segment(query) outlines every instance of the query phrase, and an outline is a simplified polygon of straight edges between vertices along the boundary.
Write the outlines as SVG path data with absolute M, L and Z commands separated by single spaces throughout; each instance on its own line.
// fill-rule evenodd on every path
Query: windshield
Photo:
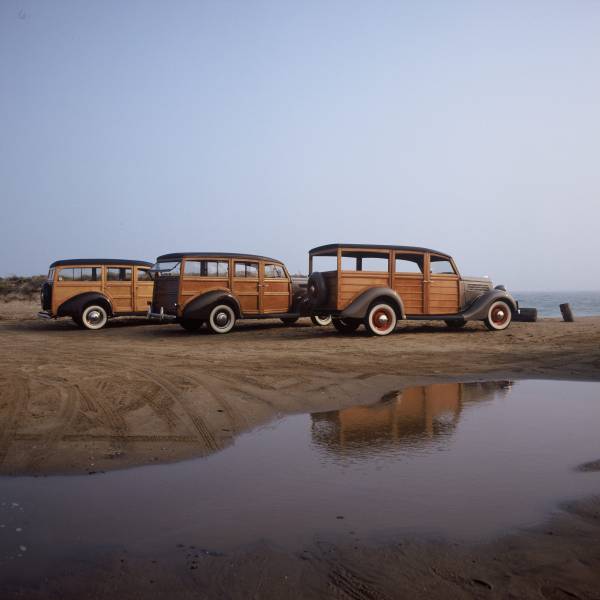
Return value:
M 51 282 L 54 280 L 54 276 L 55 270 L 54 268 L 50 268 L 48 273 L 47 280 L 47 281 Z
M 151 273 L 155 274 L 155 277 L 179 276 L 180 272 L 180 267 L 181 263 L 177 261 L 173 261 L 169 262 L 158 262 L 154 265 L 150 271 Z

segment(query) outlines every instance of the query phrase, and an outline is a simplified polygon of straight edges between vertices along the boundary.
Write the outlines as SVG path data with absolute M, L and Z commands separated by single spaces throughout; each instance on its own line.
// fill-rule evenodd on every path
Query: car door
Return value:
M 422 315 L 425 311 L 425 278 L 424 273 L 425 257 L 424 253 L 412 252 L 396 252 L 395 255 L 393 279 L 393 289 L 396 291 L 403 301 L 405 313 L 408 315 Z
M 448 257 L 431 253 L 427 262 L 428 280 L 426 282 L 427 290 L 426 294 L 427 300 L 427 314 L 437 315 L 438 314 L 447 315 L 459 313 L 459 276 L 453 263 Z
M 150 268 L 137 266 L 135 270 L 134 309 L 137 312 L 145 312 L 148 308 L 148 304 L 152 302 L 153 287 L 154 283 L 150 274 L 149 269 Z
M 106 268 L 106 276 L 105 289 L 111 300 L 114 312 L 119 313 L 129 313 L 134 311 L 133 306 L 134 302 L 133 297 L 133 291 L 132 278 L 133 270 L 132 266 L 112 266 L 108 265 Z
M 259 271 L 259 261 L 235 260 L 233 268 L 232 286 L 232 290 L 240 303 L 243 314 L 258 314 L 261 309 L 261 301 Z
M 290 279 L 283 265 L 274 263 L 264 263 L 263 268 L 263 280 L 261 289 L 262 301 L 262 312 L 266 314 L 269 313 L 285 313 L 289 311 L 291 303 L 291 294 Z

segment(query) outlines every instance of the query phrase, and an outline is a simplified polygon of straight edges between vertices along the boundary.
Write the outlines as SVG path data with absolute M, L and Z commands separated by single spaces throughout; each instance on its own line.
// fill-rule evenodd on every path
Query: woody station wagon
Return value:
M 443 320 L 450 328 L 459 328 L 474 320 L 483 321 L 488 329 L 495 331 L 507 328 L 518 309 L 517 303 L 502 285 L 494 287 L 488 278 L 465 277 L 460 274 L 452 257 L 445 253 L 425 248 L 404 246 L 388 246 L 361 244 L 331 244 L 313 248 L 309 253 L 309 268 L 308 297 L 312 309 L 330 313 L 337 331 L 352 332 L 362 324 L 373 335 L 383 336 L 393 332 L 399 319 L 425 320 Z M 317 262 L 324 264 L 326 270 L 320 271 L 312 269 Z
M 143 261 L 116 259 L 71 259 L 55 261 L 50 266 L 47 280 L 41 288 L 41 300 L 42 310 L 37 316 L 47 319 L 70 316 L 76 324 L 87 329 L 96 330 L 105 326 L 109 318 L 128 315 L 145 316 L 148 305 L 152 298 L 153 282 L 150 272 L 152 263 Z
M 286 324 L 293 323 L 302 316 L 308 316 L 306 298 L 306 283 L 292 278 L 284 264 L 277 259 L 248 254 L 190 252 L 160 255 L 152 269 L 155 280 L 153 299 L 148 314 L 149 318 L 175 321 L 188 331 L 197 331 L 205 322 L 210 332 L 222 334 L 229 333 L 238 319 L 279 318 Z M 311 317 L 316 325 L 325 325 L 331 321 L 327 314 L 314 313 Z

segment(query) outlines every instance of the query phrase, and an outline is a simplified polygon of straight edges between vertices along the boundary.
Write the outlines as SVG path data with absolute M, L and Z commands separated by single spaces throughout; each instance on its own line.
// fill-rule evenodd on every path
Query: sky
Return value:
M 182 251 L 252 252 L 283 259 L 292 272 L 306 271 L 309 248 L 331 242 L 371 243 L 427 246 L 453 254 L 463 275 L 489 275 L 493 281 L 519 290 L 600 289 L 600 2 L 594 0 L 440 1 L 284 1 L 55 1 L 0 0 L 0 275 L 44 273 L 51 260 L 80 257 L 153 258 L 162 253 Z

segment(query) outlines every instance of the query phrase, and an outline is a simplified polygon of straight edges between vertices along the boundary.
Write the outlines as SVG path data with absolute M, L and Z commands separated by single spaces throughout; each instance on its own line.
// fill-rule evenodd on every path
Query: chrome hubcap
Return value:
M 389 317 L 385 314 L 380 314 L 377 318 L 377 322 L 378 324 L 383 326 L 384 325 L 389 321 Z
M 228 324 L 229 320 L 229 317 L 227 313 L 223 312 L 219 312 L 215 317 L 215 321 L 218 326 L 222 327 Z
M 100 311 L 96 310 L 93 310 L 88 313 L 87 318 L 88 322 L 93 325 L 95 325 L 101 322 L 102 320 L 102 315 Z
M 500 310 L 497 313 L 497 317 L 500 321 L 504 318 L 505 314 L 504 311 Z

